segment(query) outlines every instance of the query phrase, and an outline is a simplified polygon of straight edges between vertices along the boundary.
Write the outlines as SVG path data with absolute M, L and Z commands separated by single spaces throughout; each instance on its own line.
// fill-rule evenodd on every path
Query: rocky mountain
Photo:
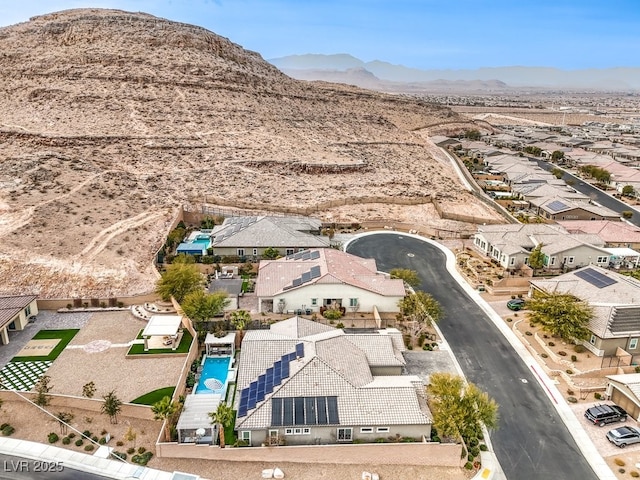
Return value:
M 338 72 L 344 72 L 351 69 L 364 69 L 380 80 L 384 88 L 384 82 L 394 82 L 396 91 L 401 91 L 405 85 L 409 91 L 415 91 L 417 85 L 426 91 L 446 86 L 451 89 L 465 90 L 474 89 L 521 88 L 621 91 L 633 91 L 640 90 L 640 67 L 626 67 L 599 69 L 565 70 L 547 67 L 527 67 L 523 66 L 493 67 L 466 70 L 436 69 L 422 70 L 375 60 L 366 62 L 347 54 L 326 55 L 309 54 L 307 55 L 293 55 L 269 60 L 272 64 L 293 77 L 309 80 L 323 80 L 329 72 L 335 79 Z
M 428 134 L 440 128 L 464 128 L 464 121 L 448 109 L 401 96 L 387 95 L 336 84 L 301 82 L 287 76 L 257 55 L 201 27 L 174 22 L 141 13 L 96 9 L 76 9 L 36 17 L 27 22 L 0 29 L 0 267 L 0 293 L 36 293 L 49 298 L 118 296 L 152 291 L 158 275 L 151 263 L 178 208 L 189 202 L 220 199 L 270 206 L 311 207 L 333 200 L 347 205 L 371 195 L 387 198 L 435 196 L 445 204 L 474 206 L 474 199 L 460 186 L 447 162 L 434 157 Z M 478 215 L 494 215 L 478 205 Z

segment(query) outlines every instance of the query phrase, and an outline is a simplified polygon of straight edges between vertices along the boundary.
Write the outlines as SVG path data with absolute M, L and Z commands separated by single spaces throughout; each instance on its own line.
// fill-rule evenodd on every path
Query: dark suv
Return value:
M 628 415 L 626 411 L 617 405 L 610 405 L 605 404 L 594 406 L 586 410 L 584 416 L 592 423 L 599 426 L 603 426 L 606 424 L 614 422 L 622 422 L 626 421 Z

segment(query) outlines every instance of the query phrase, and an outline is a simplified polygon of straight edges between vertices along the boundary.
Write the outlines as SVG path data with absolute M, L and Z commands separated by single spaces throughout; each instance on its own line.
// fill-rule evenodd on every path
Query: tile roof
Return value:
M 337 397 L 340 425 L 380 425 L 431 424 L 431 415 L 424 399 L 424 386 L 418 377 L 401 375 L 375 377 L 371 375 L 369 356 L 381 366 L 387 358 L 394 365 L 398 365 L 398 355 L 392 353 L 397 341 L 395 332 L 351 335 L 337 329 L 333 329 L 296 339 L 288 336 L 294 330 L 306 332 L 317 330 L 317 326 L 302 327 L 302 323 L 316 323 L 295 317 L 272 326 L 278 333 L 259 331 L 248 331 L 243 341 L 238 371 L 238 389 L 241 390 L 254 380 L 284 354 L 295 351 L 295 345 L 300 342 L 304 343 L 304 357 L 290 361 L 290 375 L 269 394 L 243 417 L 237 417 L 236 428 L 251 429 L 263 429 L 269 427 L 271 420 L 271 398 L 333 396 Z M 378 356 L 372 350 L 378 348 L 387 352 Z
M 319 231 L 322 223 L 318 220 L 307 217 L 291 217 L 258 216 L 254 217 L 232 217 L 226 218 L 223 224 L 214 229 L 212 248 L 236 247 L 277 248 L 290 247 L 309 248 L 328 247 L 330 243 L 328 238 L 308 232 Z
M 558 223 L 571 232 L 577 232 L 597 234 L 601 238 L 607 243 L 640 243 L 640 228 L 634 225 L 630 225 L 625 222 L 605 220 L 595 221 L 581 220 L 575 220 L 571 221 L 559 221 Z
M 403 280 L 397 279 L 391 279 L 384 274 L 378 273 L 375 260 L 371 259 L 365 259 L 334 249 L 327 248 L 323 249 L 314 249 L 309 252 L 318 252 L 317 258 L 297 259 L 286 257 L 275 260 L 261 260 L 256 283 L 256 296 L 261 297 L 271 297 L 290 289 L 304 288 L 317 283 L 323 284 L 350 285 L 385 296 L 404 296 L 405 292 Z M 304 277 L 308 279 L 294 287 L 294 280 L 302 278 L 303 274 L 308 274 L 314 267 L 319 269 L 319 275 Z
M 631 392 L 636 396 L 636 400 L 640 400 L 640 373 L 633 373 L 631 374 L 607 375 L 606 378 L 612 381 L 619 383 L 628 387 Z
M 35 295 L 17 295 L 15 296 L 10 296 L 0 297 L 0 326 L 3 326 L 12 319 L 22 310 L 38 297 Z

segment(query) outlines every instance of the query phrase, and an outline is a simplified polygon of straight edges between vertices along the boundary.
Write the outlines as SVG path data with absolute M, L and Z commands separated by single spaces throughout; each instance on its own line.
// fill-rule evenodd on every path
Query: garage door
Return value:
M 627 411 L 632 418 L 637 420 L 640 415 L 640 408 L 630 399 L 619 390 L 615 386 L 612 390 L 612 395 L 611 399 L 614 403 L 618 405 Z

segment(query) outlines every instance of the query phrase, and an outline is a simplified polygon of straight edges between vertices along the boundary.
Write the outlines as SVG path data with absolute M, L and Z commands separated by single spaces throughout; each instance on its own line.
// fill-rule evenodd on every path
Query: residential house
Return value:
M 17 296 L 4 296 L 0 297 L 0 344 L 9 344 L 9 331 L 23 330 L 29 321 L 38 314 L 37 299 L 37 295 L 21 295 Z
M 262 260 L 259 265 L 255 291 L 259 301 L 259 311 L 294 312 L 299 311 L 307 313 L 319 312 L 325 308 L 334 307 L 347 309 L 351 311 L 372 312 L 376 309 L 381 312 L 399 312 L 398 302 L 405 296 L 404 282 L 399 279 L 392 279 L 377 270 L 375 259 L 366 259 L 334 249 L 327 248 L 309 250 L 275 260 Z
M 620 214 L 608 208 L 583 202 L 576 202 L 557 196 L 555 197 L 540 197 L 529 200 L 530 207 L 537 215 L 548 220 L 558 221 L 565 220 L 589 220 L 593 221 L 600 220 L 605 220 L 620 221 Z
M 401 333 L 395 329 L 390 329 L 354 334 L 319 323 L 295 317 L 271 325 L 270 330 L 249 330 L 244 337 L 238 371 L 236 403 L 237 415 L 235 425 L 239 438 L 251 446 L 270 445 L 308 445 L 365 442 L 372 442 L 381 437 L 408 437 L 418 440 L 430 438 L 432 416 L 426 403 L 425 386 L 419 377 L 400 374 L 405 363 L 402 353 L 404 348 Z
M 615 356 L 619 348 L 633 355 L 632 363 L 636 363 L 640 358 L 640 281 L 630 277 L 594 265 L 590 265 L 553 278 L 531 280 L 532 295 L 536 290 L 542 292 L 571 294 L 588 303 L 594 312 L 588 326 L 592 336 L 583 344 L 595 354 L 601 356 Z
M 570 221 L 558 221 L 558 223 L 571 233 L 589 233 L 598 235 L 605 243 L 605 247 L 624 247 L 636 250 L 640 250 L 640 228 L 634 225 L 619 221 L 611 221 L 607 220 L 595 221 L 585 220 L 587 221 L 572 220 Z
M 608 375 L 606 378 L 609 380 L 606 391 L 606 397 L 616 404 L 622 407 L 628 413 L 630 417 L 637 421 L 640 420 L 640 373 L 635 373 L 631 374 Z
M 577 234 L 571 234 L 558 225 L 544 224 L 502 224 L 498 225 L 482 225 L 474 236 L 474 247 L 483 254 L 496 261 L 507 270 L 515 270 L 529 263 L 529 257 L 536 246 L 542 244 L 541 250 L 545 257 L 545 268 L 553 270 L 572 269 L 591 264 L 608 266 L 610 258 L 608 252 L 602 248 L 605 244 L 597 235 Z
M 213 254 L 221 256 L 236 256 L 242 258 L 260 259 L 266 249 L 275 248 L 281 256 L 290 255 L 294 253 L 312 248 L 322 248 L 331 246 L 329 238 L 321 235 L 321 221 L 308 217 L 248 216 L 250 217 L 229 217 L 224 220 L 223 224 L 214 228 L 212 235 L 212 242 Z

